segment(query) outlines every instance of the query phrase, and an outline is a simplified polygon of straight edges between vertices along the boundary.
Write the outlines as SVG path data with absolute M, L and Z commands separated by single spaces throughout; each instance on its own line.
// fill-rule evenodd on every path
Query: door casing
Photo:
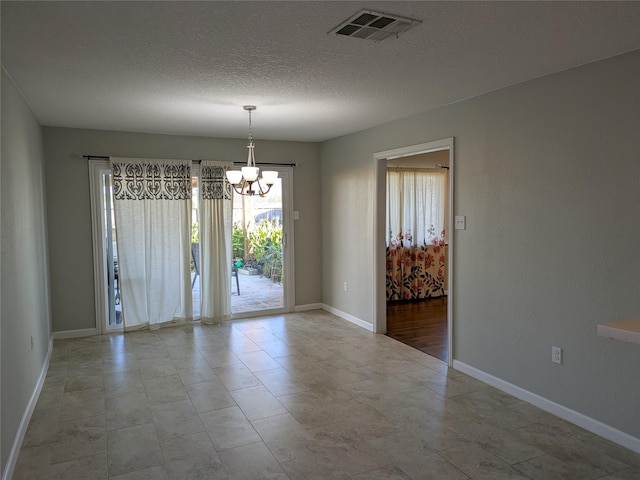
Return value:
M 385 222 L 386 206 L 386 169 L 388 160 L 403 157 L 444 150 L 449 150 L 449 183 L 448 188 L 449 202 L 448 223 L 450 230 L 448 237 L 449 243 L 447 265 L 448 294 L 447 299 L 448 349 L 448 364 L 452 367 L 454 358 L 453 345 L 453 300 L 454 290 L 453 275 L 454 245 L 455 237 L 453 228 L 454 224 L 454 137 L 445 139 L 374 153 L 374 175 L 375 187 L 374 222 L 374 250 L 375 254 L 373 282 L 374 314 L 373 328 L 375 333 L 384 334 L 387 330 L 386 305 L 386 241 Z

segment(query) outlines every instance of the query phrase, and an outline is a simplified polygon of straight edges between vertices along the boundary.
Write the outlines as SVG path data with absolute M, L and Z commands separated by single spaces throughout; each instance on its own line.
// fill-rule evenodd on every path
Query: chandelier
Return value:
M 277 179 L 278 175 L 278 171 L 262 171 L 262 177 L 259 177 L 259 168 L 256 167 L 254 150 L 255 146 L 253 141 L 251 117 L 252 111 L 256 110 L 256 106 L 247 105 L 242 108 L 249 112 L 249 137 L 247 165 L 242 167 L 241 170 L 227 170 L 226 175 L 229 182 L 238 194 L 251 196 L 255 195 L 264 196 L 268 193 Z

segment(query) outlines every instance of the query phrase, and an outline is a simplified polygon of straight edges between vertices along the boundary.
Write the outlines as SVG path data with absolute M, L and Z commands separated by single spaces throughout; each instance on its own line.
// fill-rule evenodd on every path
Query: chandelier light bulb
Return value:
M 259 172 L 259 168 L 257 167 L 251 166 L 241 167 L 242 176 L 249 182 L 253 182 L 257 180 L 258 178 Z
M 226 174 L 228 182 L 233 185 L 239 185 L 242 181 L 242 172 L 238 170 L 227 170 Z
M 262 178 L 267 185 L 273 185 L 277 179 L 278 177 L 278 172 L 276 171 L 263 171 L 262 174 Z

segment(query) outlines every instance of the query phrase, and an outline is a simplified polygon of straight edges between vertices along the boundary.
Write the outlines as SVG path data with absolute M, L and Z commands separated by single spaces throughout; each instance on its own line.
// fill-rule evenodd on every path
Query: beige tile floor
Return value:
M 620 447 L 451 369 L 440 361 L 385 336 L 375 335 L 325 312 L 315 311 L 227 323 L 221 326 L 192 326 L 129 334 L 56 341 L 46 382 L 29 426 L 13 479 L 119 479 L 439 479 L 640 480 L 640 455 Z

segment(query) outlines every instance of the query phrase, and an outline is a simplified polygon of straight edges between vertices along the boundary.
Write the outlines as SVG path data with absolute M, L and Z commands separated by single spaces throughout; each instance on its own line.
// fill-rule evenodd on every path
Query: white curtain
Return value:
M 386 210 L 387 246 L 429 245 L 433 243 L 435 239 L 440 239 L 445 226 L 445 195 L 446 173 L 440 170 L 395 168 L 387 168 L 387 206 Z
M 191 219 L 191 162 L 186 160 L 163 160 L 120 158 L 111 158 L 114 204 L 117 239 L 119 278 L 125 331 L 147 327 L 155 329 L 166 323 L 192 320 L 193 314 L 190 277 Z
M 231 313 L 231 262 L 232 246 L 231 241 L 232 219 L 232 193 L 231 186 L 226 179 L 226 170 L 233 166 L 231 162 L 202 161 L 200 177 L 200 246 L 201 268 L 201 322 L 206 323 L 220 323 L 229 317 Z

